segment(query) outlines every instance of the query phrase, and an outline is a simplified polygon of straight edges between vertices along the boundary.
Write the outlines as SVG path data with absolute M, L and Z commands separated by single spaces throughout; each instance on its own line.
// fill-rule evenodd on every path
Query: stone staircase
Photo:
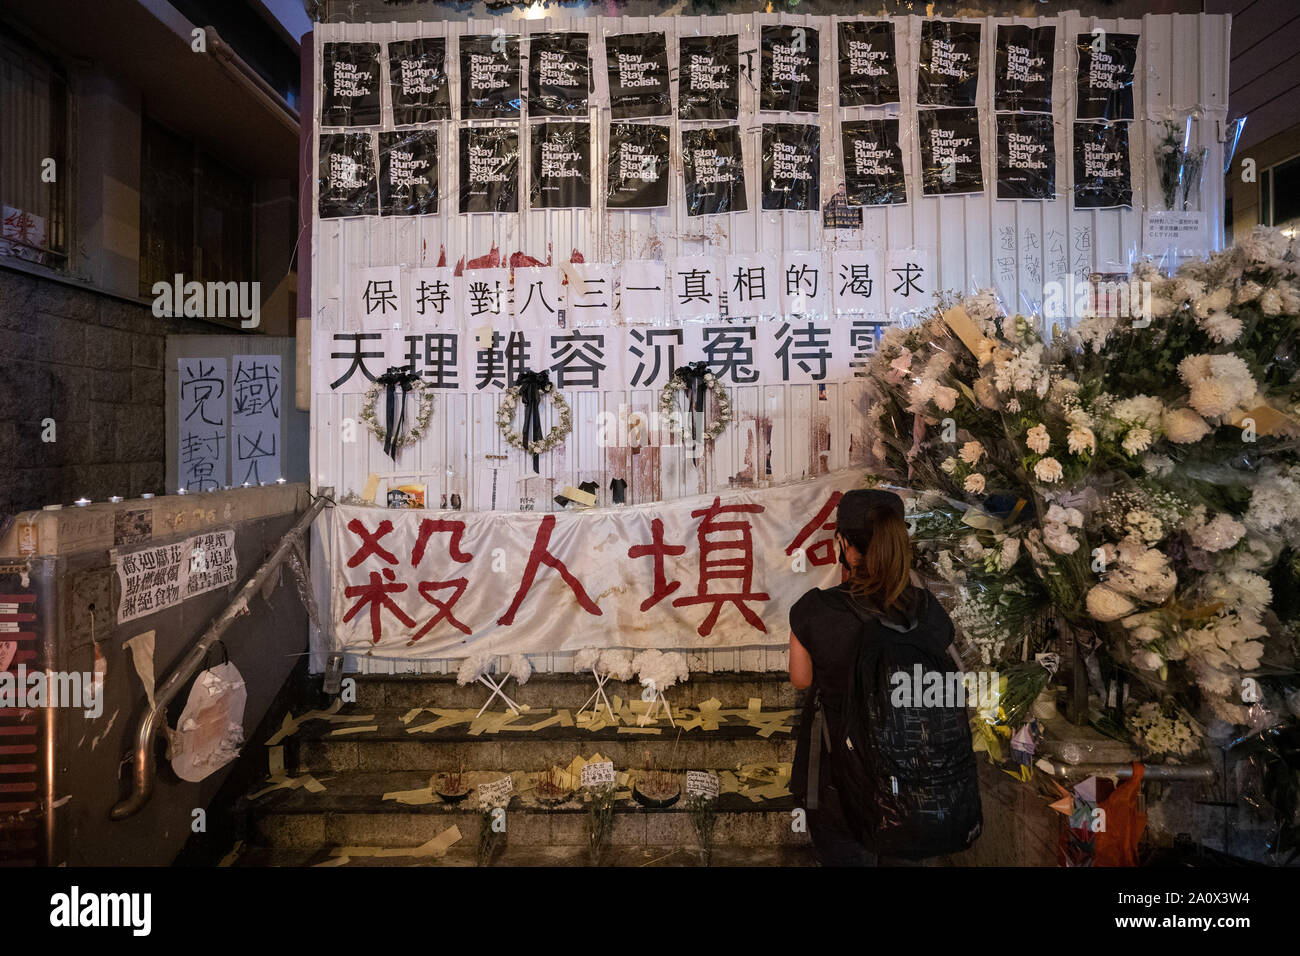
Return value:
M 596 687 L 592 676 L 537 674 L 523 687 L 509 680 L 505 692 L 526 711 L 514 718 L 497 698 L 483 716 L 474 717 L 491 692 L 481 684 L 461 688 L 448 676 L 357 676 L 356 701 L 292 726 L 269 740 L 272 774 L 239 802 L 242 840 L 226 861 L 235 865 L 475 865 L 483 817 L 472 802 L 446 804 L 431 791 L 433 774 L 463 769 L 471 786 L 513 775 L 515 791 L 507 810 L 505 840 L 493 856 L 493 866 L 587 865 L 587 808 L 580 797 L 552 807 L 537 802 L 534 786 L 537 772 L 598 753 L 631 776 L 620 781 L 604 865 L 700 865 L 703 856 L 684 800 L 666 809 L 645 809 L 631 797 L 630 788 L 640 767 L 718 772 L 722 791 L 715 806 L 712 865 L 811 865 L 808 837 L 793 826 L 795 802 L 786 789 L 800 702 L 783 674 L 700 674 L 666 692 L 677 728 L 662 714 L 638 727 L 644 709 L 640 685 L 608 681 L 605 691 L 620 717 L 616 724 L 581 709 Z M 438 841 L 454 824 L 461 838 L 447 848 Z

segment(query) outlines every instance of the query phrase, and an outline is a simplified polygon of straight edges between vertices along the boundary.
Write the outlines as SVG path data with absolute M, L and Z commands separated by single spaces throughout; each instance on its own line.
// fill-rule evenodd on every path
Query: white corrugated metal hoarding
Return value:
M 978 98 L 985 193 L 962 196 L 921 196 L 921 155 L 916 142 L 916 65 L 923 17 L 894 17 L 902 103 L 896 106 L 841 109 L 836 101 L 836 22 L 842 18 L 760 14 L 707 17 L 548 17 L 539 20 L 318 24 L 315 35 L 315 89 L 320 89 L 322 43 L 341 41 L 385 42 L 429 36 L 447 36 L 452 119 L 439 122 L 439 215 L 319 219 L 313 194 L 313 329 L 349 330 L 344 306 L 363 267 L 398 265 L 409 268 L 474 259 L 497 249 L 503 261 L 516 251 L 561 265 L 575 249 L 589 262 L 762 251 L 772 253 L 843 249 L 921 250 L 934 265 L 934 289 L 967 291 L 993 285 L 1010 306 L 1037 307 L 1045 282 L 1126 269 L 1141 247 L 1144 208 L 1162 208 L 1149 125 L 1172 111 L 1199 111 L 1192 136 L 1209 150 L 1198 208 L 1206 213 L 1213 247 L 1222 243 L 1223 147 L 1217 136 L 1227 113 L 1229 17 L 1200 15 L 1152 15 L 1137 19 L 1104 20 L 1067 13 L 1055 18 L 965 20 L 982 25 Z M 528 163 L 522 160 L 519 215 L 460 215 L 456 210 L 459 70 L 456 37 L 491 34 L 497 28 L 521 35 L 526 84 L 529 34 L 588 31 L 596 89 L 589 112 L 593 144 L 592 209 L 528 210 Z M 691 218 L 684 212 L 679 123 L 674 119 L 669 205 L 657 210 L 605 210 L 603 203 L 609 108 L 599 108 L 605 86 L 605 35 L 664 31 L 675 82 L 678 37 L 738 34 L 742 68 L 739 123 L 744 140 L 749 212 Z M 627 479 L 627 501 L 637 504 L 756 483 L 797 481 L 861 463 L 864 439 L 858 387 L 851 381 L 802 385 L 762 384 L 733 388 L 735 420 L 697 467 L 672 450 L 599 447 L 597 418 L 603 412 L 655 410 L 658 389 L 570 392 L 574 430 L 558 450 L 542 457 L 538 500 L 546 501 L 563 486 L 591 480 L 604 490 L 613 476 Z M 761 211 L 759 193 L 760 122 L 796 118 L 757 111 L 760 27 L 774 23 L 815 28 L 820 37 L 822 201 L 840 181 L 840 122 L 898 115 L 908 182 L 908 204 L 864 209 L 862 229 L 822 229 L 821 211 Z M 339 496 L 361 492 L 371 474 L 426 483 L 433 504 L 444 493 L 459 493 L 467 509 L 478 508 L 470 473 L 488 455 L 514 455 L 523 474 L 523 456 L 505 444 L 495 425 L 500 396 L 459 391 L 440 394 L 430 434 L 392 463 L 363 427 L 352 444 L 343 440 L 345 425 L 358 421 L 363 396 L 334 394 L 317 373 L 312 402 L 312 481 L 318 487 L 333 486 Z M 992 77 L 998 24 L 1056 25 L 1054 107 L 1057 198 L 1051 201 L 997 201 Z M 1077 65 L 1075 37 L 1100 31 L 1139 35 L 1130 141 L 1133 176 L 1133 208 L 1086 210 L 1073 209 L 1072 131 Z M 758 649 L 709 653 L 712 667 L 750 669 L 784 666 L 784 651 Z M 526 145 L 527 119 L 474 123 L 515 127 Z M 382 129 L 392 129 L 386 84 L 381 84 L 385 107 Z M 567 662 L 554 655 L 536 666 L 565 669 Z M 317 568 L 329 559 L 317 542 Z M 329 577 L 316 575 L 323 598 Z M 320 134 L 319 96 L 313 131 Z

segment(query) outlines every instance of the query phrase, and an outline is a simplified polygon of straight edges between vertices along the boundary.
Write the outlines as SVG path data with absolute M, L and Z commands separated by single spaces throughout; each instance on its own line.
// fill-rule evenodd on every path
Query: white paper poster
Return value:
M 622 263 L 619 270 L 619 308 L 623 324 L 659 324 L 669 319 L 666 270 L 665 263 L 660 260 L 629 260 Z
M 885 285 L 883 257 L 877 250 L 859 250 L 836 250 L 833 256 L 834 273 L 832 282 L 833 302 L 836 313 L 842 315 L 885 311 Z
M 197 535 L 168 545 L 155 545 L 128 552 L 118 552 L 114 558 L 119 586 L 118 624 L 175 606 L 190 597 L 235 583 L 237 570 L 233 530 L 224 529 Z
M 604 263 L 572 263 L 565 267 L 568 280 L 568 296 L 567 323 L 570 328 L 609 325 L 613 322 L 614 280 L 612 265 Z
M 779 314 L 781 306 L 780 274 L 778 262 L 774 255 L 759 253 L 748 253 L 726 256 L 725 286 L 727 309 L 727 316 L 735 318 L 750 318 L 774 316 Z
M 534 329 L 557 325 L 564 302 L 560 270 L 549 266 L 515 268 L 514 273 L 514 329 Z
M 232 485 L 271 483 L 282 476 L 280 412 L 281 408 L 281 357 L 277 355 L 238 355 L 233 358 L 231 381 L 231 419 Z
M 830 315 L 830 295 L 827 262 L 824 256 L 817 252 L 789 252 L 785 254 L 784 268 L 781 284 L 783 314 L 787 317 L 823 318 Z
M 228 485 L 229 437 L 227 360 L 223 358 L 180 358 L 179 363 L 178 394 L 178 473 L 179 486 L 188 492 L 215 490 Z
M 933 294 L 935 290 L 931 255 L 927 250 L 889 250 L 886 256 L 886 283 L 888 287 L 887 307 L 892 314 L 900 315 L 931 308 L 934 304 Z
M 670 265 L 670 288 L 674 316 L 679 320 L 712 319 L 719 317 L 719 279 L 723 261 L 714 256 L 688 256 L 675 258 Z
M 401 271 L 399 266 L 385 266 L 359 269 L 358 281 L 349 283 L 349 288 L 354 290 L 353 297 L 348 304 L 349 310 L 359 328 L 377 331 L 400 328 L 402 323 L 401 292 Z
M 414 329 L 459 327 L 460 315 L 454 306 L 456 281 L 453 269 L 445 267 L 412 268 L 409 277 L 408 317 L 410 326 Z
M 461 319 L 461 327 L 473 331 L 485 325 L 501 327 L 507 324 L 510 311 L 508 294 L 510 289 L 510 270 L 503 268 L 486 268 L 466 270 L 459 280 Z

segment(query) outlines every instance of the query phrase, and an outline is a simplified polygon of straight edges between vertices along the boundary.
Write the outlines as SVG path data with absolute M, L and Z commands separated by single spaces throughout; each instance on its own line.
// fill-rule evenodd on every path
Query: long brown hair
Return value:
M 852 569 L 847 583 L 850 593 L 866 600 L 883 610 L 891 610 L 903 607 L 905 595 L 909 586 L 913 554 L 907 523 L 897 512 L 886 507 L 874 507 L 868 513 L 866 530 L 847 530 L 839 532 L 846 541 L 859 551 L 861 558 L 856 567 Z

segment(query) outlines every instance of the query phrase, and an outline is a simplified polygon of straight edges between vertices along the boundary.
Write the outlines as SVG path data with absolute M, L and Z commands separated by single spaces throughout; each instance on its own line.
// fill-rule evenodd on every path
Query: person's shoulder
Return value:
M 792 624 L 797 620 L 820 612 L 837 600 L 836 595 L 843 592 L 839 586 L 825 589 L 812 588 L 807 591 L 791 605 L 790 616 Z

